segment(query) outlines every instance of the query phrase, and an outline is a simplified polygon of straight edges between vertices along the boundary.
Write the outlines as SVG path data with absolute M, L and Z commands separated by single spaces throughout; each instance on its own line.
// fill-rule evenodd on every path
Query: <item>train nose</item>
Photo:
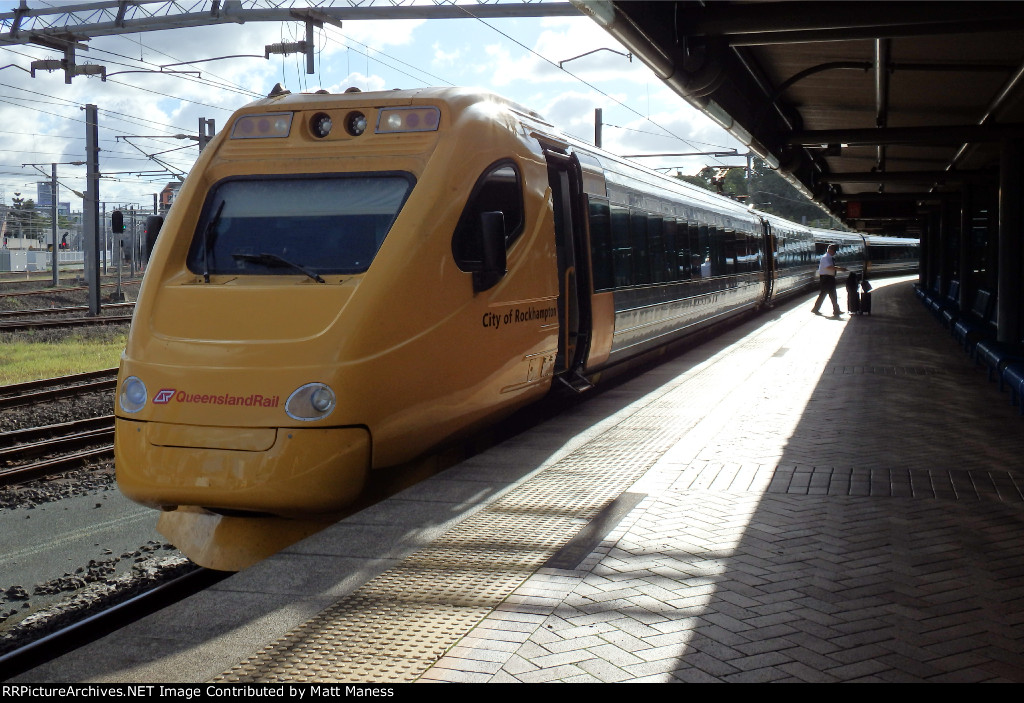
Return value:
M 346 508 L 361 492 L 370 466 L 370 434 L 364 428 L 246 428 L 200 426 L 155 422 L 141 422 L 120 418 L 116 422 L 115 447 L 118 484 L 122 492 L 133 500 L 152 507 L 173 506 L 194 506 L 218 510 L 243 510 L 281 516 L 307 518 L 312 514 L 328 515 Z

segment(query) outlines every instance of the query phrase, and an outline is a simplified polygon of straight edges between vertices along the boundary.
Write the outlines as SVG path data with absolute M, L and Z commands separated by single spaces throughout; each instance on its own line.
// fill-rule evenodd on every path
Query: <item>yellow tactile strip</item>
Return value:
M 765 339 L 745 340 L 742 353 L 730 352 L 729 364 L 700 363 L 682 382 L 669 383 L 618 418 L 617 423 L 451 529 L 446 534 L 393 569 L 380 575 L 274 644 L 214 680 L 230 682 L 402 682 L 415 680 L 550 558 L 591 519 L 635 482 L 684 436 L 711 414 L 718 424 L 732 422 L 732 410 L 722 411 L 721 398 L 733 388 L 749 383 L 763 364 L 793 333 L 787 326 L 769 325 L 754 333 Z
M 635 482 L 671 443 L 672 438 L 618 427 L 558 462 L 450 530 L 430 546 L 410 556 L 400 566 L 387 571 L 259 653 L 214 680 L 224 682 L 406 682 L 415 680 L 531 575 L 601 509 Z

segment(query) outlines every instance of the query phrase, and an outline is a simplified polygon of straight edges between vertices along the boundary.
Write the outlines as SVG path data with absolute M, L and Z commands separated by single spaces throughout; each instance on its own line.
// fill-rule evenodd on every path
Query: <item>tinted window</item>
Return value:
M 483 212 L 503 212 L 506 249 L 522 234 L 524 218 L 522 193 L 518 171 L 511 163 L 503 162 L 491 166 L 478 180 L 472 192 L 454 233 L 452 247 L 454 257 L 461 270 L 468 271 L 476 270 L 483 261 L 480 216 Z
M 414 184 L 412 177 L 406 174 L 373 175 L 296 178 L 266 178 L 220 182 L 209 195 L 192 243 L 187 262 L 189 270 L 198 274 L 266 275 L 270 274 L 297 275 L 290 263 L 320 274 L 350 274 L 366 271 L 391 227 Z
M 632 250 L 630 241 L 629 220 L 629 209 L 619 206 L 611 205 L 611 220 L 614 251 L 614 265 L 615 287 L 623 287 L 632 285 Z
M 592 200 L 589 205 L 589 216 L 590 238 L 592 254 L 594 286 L 594 291 L 607 290 L 614 287 L 614 276 L 609 205 L 605 201 Z

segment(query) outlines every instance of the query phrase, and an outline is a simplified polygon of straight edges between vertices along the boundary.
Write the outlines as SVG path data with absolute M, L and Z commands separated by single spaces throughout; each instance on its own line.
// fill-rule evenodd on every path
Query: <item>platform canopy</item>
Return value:
M 866 231 L 918 235 L 922 215 L 946 198 L 955 198 L 967 182 L 996 187 L 1003 144 L 1024 137 L 1024 2 L 803 2 L 782 1 L 574 2 L 646 63 L 678 94 L 716 120 L 793 182 L 851 226 Z

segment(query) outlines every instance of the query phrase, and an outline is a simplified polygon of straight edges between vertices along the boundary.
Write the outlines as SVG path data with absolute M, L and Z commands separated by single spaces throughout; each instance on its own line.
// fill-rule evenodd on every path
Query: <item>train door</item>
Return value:
M 771 305 L 773 301 L 775 280 L 777 275 L 777 241 L 773 233 L 770 222 L 766 219 L 761 219 L 762 229 L 762 242 L 761 249 L 765 254 L 764 272 L 765 276 L 765 286 L 763 300 L 763 304 Z
M 592 386 L 583 376 L 581 372 L 588 353 L 591 339 L 591 318 L 589 288 L 589 258 L 586 246 L 582 191 L 582 171 L 577 158 L 545 145 L 544 151 L 548 166 L 548 178 L 552 193 L 559 278 L 559 298 L 558 303 L 560 332 L 556 364 L 556 377 L 579 393 Z

